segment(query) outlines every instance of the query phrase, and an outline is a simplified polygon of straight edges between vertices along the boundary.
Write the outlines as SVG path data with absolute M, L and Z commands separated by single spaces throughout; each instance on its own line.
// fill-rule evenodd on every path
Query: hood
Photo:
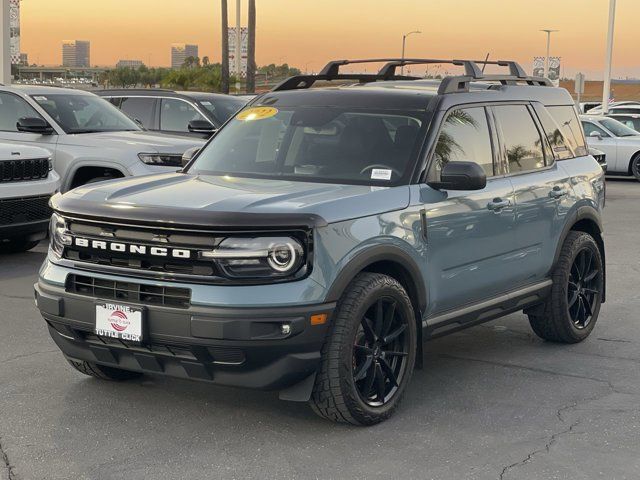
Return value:
M 79 216 L 96 216 L 104 218 L 113 218 L 144 223 L 165 224 L 170 223 L 210 227 L 229 226 L 253 227 L 258 226 L 320 225 L 402 209 L 408 207 L 410 194 L 408 186 L 386 188 L 382 187 L 314 183 L 173 173 L 141 178 L 132 177 L 78 188 L 64 195 L 54 197 L 53 205 L 56 210 Z
M 48 158 L 52 156 L 51 152 L 43 148 L 18 144 L 0 143 L 0 161 L 9 160 L 16 160 L 37 159 Z
M 68 145 L 77 145 L 107 148 L 119 148 L 128 147 L 134 150 L 138 153 L 171 153 L 182 154 L 186 150 L 192 147 L 201 147 L 206 141 L 196 138 L 188 138 L 177 136 L 156 134 L 151 132 L 143 131 L 120 131 L 116 132 L 107 132 L 64 135 L 64 143 Z

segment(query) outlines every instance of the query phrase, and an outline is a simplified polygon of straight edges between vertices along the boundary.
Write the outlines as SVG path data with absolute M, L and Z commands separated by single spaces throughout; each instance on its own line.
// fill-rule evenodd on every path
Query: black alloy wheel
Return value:
M 587 327 L 591 321 L 598 301 L 600 300 L 600 270 L 595 260 L 594 252 L 588 248 L 584 248 L 578 252 L 571 268 L 568 281 L 567 296 L 567 301 L 569 314 L 576 328 L 583 329 Z

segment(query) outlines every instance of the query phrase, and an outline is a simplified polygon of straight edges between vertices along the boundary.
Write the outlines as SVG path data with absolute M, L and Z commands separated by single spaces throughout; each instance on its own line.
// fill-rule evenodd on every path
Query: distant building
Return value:
M 117 62 L 116 67 L 117 68 L 128 68 L 137 69 L 145 65 L 144 64 L 141 60 L 130 60 L 122 59 Z
M 20 64 L 20 55 L 21 57 L 20 48 L 20 0 L 9 0 L 9 31 L 10 29 L 9 45 L 11 60 L 11 64 L 14 65 Z
M 28 57 L 27 53 L 20 53 L 19 58 L 19 65 L 24 66 L 28 66 Z
M 67 40 L 63 41 L 62 48 L 63 66 L 68 67 L 90 67 L 90 41 L 72 40 Z
M 180 44 L 172 44 L 171 49 L 171 68 L 176 69 L 182 67 L 185 61 L 188 57 L 198 57 L 198 45 Z

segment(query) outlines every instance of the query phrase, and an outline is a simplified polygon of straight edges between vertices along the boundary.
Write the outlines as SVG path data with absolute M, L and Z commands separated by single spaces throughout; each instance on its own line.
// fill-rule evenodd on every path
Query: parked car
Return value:
M 11 253 L 27 251 L 35 247 L 42 239 L 46 238 L 51 212 L 49 205 L 50 197 L 59 189 L 60 177 L 52 170 L 51 153 L 43 148 L 14 144 L 0 143 L 0 253 Z
M 32 86 L 0 86 L 0 141 L 44 147 L 52 152 L 54 168 L 61 177 L 61 190 L 65 191 L 87 183 L 133 175 L 143 175 L 173 171 L 182 165 L 182 155 L 187 149 L 203 145 L 203 140 L 194 138 L 190 139 L 147 132 L 143 131 L 137 124 L 108 102 L 89 92 L 64 88 Z
M 603 152 L 599 150 L 589 146 L 588 150 L 589 154 L 596 160 L 603 170 L 606 173 L 608 166 L 606 160 L 606 154 Z
M 615 113 L 618 114 L 635 114 L 640 113 L 640 102 L 634 101 L 621 101 L 619 102 L 610 103 L 608 107 L 608 113 L 611 114 Z M 597 106 L 584 112 L 593 115 L 599 115 L 603 114 L 603 108 L 601 103 Z
M 606 173 L 620 175 L 634 175 L 640 182 L 640 133 L 630 128 L 613 118 L 604 116 L 590 115 L 582 115 L 581 122 L 589 145 L 606 153 L 608 169 Z
M 95 92 L 107 100 L 144 126 L 147 130 L 179 135 L 207 138 L 247 103 L 247 99 L 228 95 L 202 92 L 186 92 L 158 89 L 123 89 L 119 90 L 104 90 Z
M 592 110 L 601 106 L 601 102 L 580 102 L 579 107 L 580 114 L 581 113 L 586 113 L 591 111 Z
M 609 117 L 619 121 L 628 127 L 640 132 L 640 110 L 638 114 L 615 114 L 617 113 L 606 115 Z
M 392 60 L 377 74 L 341 74 L 341 66 L 366 61 L 333 61 L 319 75 L 292 77 L 262 96 L 227 123 L 181 172 L 117 181 L 55 196 L 50 251 L 36 286 L 36 301 L 53 339 L 74 369 L 101 379 L 126 379 L 148 372 L 279 392 L 282 399 L 308 401 L 320 416 L 336 421 L 368 425 L 387 419 L 397 407 L 423 357 L 422 342 L 523 309 L 536 335 L 561 344 L 581 342 L 593 331 L 605 294 L 605 260 L 601 215 L 604 199 L 604 173 L 587 150 L 571 95 L 542 78 L 528 77 L 516 62 L 502 62 L 512 73 L 485 77 L 474 61 Z M 397 67 L 421 63 L 448 63 L 465 66 L 464 76 L 449 76 L 437 82 L 395 74 Z M 310 88 L 318 80 L 330 86 Z

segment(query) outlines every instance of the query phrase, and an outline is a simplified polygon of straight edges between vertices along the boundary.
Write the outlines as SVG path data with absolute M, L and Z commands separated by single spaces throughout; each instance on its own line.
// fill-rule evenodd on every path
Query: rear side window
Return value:
M 539 104 L 534 104 L 534 109 L 542 126 L 548 142 L 553 152 L 554 158 L 558 160 L 573 158 L 574 154 L 571 148 L 568 139 L 565 138 L 561 128 L 551 116 L 545 107 Z
M 491 140 L 486 113 L 484 107 L 474 107 L 472 108 L 456 109 L 447 114 L 442 127 L 434 153 L 434 160 L 429 175 L 429 181 L 438 181 L 443 167 L 449 162 L 466 161 L 474 162 L 481 166 L 488 177 L 494 176 L 494 170 Z
M 132 119 L 140 121 L 145 128 L 150 129 L 154 129 L 153 120 L 153 112 L 156 100 L 154 98 L 134 97 L 123 97 L 121 101 L 120 109 Z
M 496 118 L 502 133 L 503 151 L 507 159 L 510 174 L 535 170 L 545 167 L 545 161 L 542 137 L 526 105 L 504 105 L 494 107 Z
M 560 129 L 569 146 L 573 151 L 576 156 L 582 156 L 587 155 L 587 149 L 578 118 L 574 107 L 570 106 L 550 106 L 546 108 Z

